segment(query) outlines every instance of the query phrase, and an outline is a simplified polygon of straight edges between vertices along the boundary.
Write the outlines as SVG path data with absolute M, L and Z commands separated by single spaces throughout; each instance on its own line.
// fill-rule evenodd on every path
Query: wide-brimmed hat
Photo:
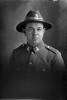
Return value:
M 46 29 L 46 30 L 51 28 L 52 26 L 52 24 L 48 22 L 45 21 L 42 16 L 38 10 L 36 11 L 34 11 L 30 10 L 27 14 L 24 20 L 24 21 L 21 22 L 16 26 L 16 30 L 19 32 L 24 32 L 24 30 L 26 26 L 27 23 L 34 22 L 38 22 L 43 24 L 45 29 Z

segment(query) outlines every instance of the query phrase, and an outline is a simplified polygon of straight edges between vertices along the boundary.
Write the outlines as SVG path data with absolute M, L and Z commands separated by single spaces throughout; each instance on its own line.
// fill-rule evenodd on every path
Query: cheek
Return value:
M 41 33 L 39 35 L 41 39 L 43 37 L 43 33 Z
M 31 40 L 32 36 L 31 34 L 27 34 L 27 39 L 30 40 Z

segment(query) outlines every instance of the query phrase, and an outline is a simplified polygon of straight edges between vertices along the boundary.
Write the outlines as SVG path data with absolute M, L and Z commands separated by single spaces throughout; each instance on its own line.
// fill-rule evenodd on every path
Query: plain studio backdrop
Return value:
M 9 60 L 9 58 L 13 49 L 19 46 L 23 43 L 26 42 L 26 37 L 22 34 L 16 31 L 16 26 L 19 22 L 23 21 L 25 16 L 27 12 L 31 9 L 39 10 L 46 21 L 50 21 L 53 25 L 52 29 L 51 29 L 47 31 L 46 32 L 43 39 L 44 39 L 44 42 L 51 46 L 55 47 L 56 48 L 60 50 L 58 51 L 61 51 L 63 57 L 66 64 L 67 54 L 67 4 L 66 0 L 55 0 L 57 1 L 49 0 L 0 0 L 0 49 L 1 57 L 0 55 L 3 70 L 6 70 L 7 69 L 7 65 Z
M 1 63 L 0 69 L 5 70 L 7 70 L 10 56 L 11 54 L 13 49 L 21 45 L 21 44 L 26 42 L 26 38 L 25 35 L 20 33 L 16 31 L 16 26 L 19 22 L 23 21 L 25 16 L 28 11 L 32 9 L 37 10 L 39 10 L 46 21 L 50 21 L 53 25 L 52 29 L 51 29 L 47 31 L 46 32 L 43 39 L 44 39 L 44 42 L 51 46 L 52 46 L 58 49 L 62 54 L 63 60 L 64 58 L 65 65 L 67 65 L 67 0 L 0 0 L 0 65 Z

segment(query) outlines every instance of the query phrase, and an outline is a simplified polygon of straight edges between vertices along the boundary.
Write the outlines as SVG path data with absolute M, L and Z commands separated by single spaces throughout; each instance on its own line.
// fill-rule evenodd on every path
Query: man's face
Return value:
M 26 25 L 25 34 L 27 38 L 28 43 L 33 46 L 39 43 L 40 43 L 43 38 L 43 37 L 45 30 L 42 23 L 29 23 Z

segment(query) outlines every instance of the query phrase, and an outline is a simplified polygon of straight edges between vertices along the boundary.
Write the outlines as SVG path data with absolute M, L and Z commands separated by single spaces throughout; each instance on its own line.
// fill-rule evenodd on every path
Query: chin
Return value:
M 35 41 L 34 43 L 33 41 L 33 45 L 35 45 L 39 43 L 39 41 Z

